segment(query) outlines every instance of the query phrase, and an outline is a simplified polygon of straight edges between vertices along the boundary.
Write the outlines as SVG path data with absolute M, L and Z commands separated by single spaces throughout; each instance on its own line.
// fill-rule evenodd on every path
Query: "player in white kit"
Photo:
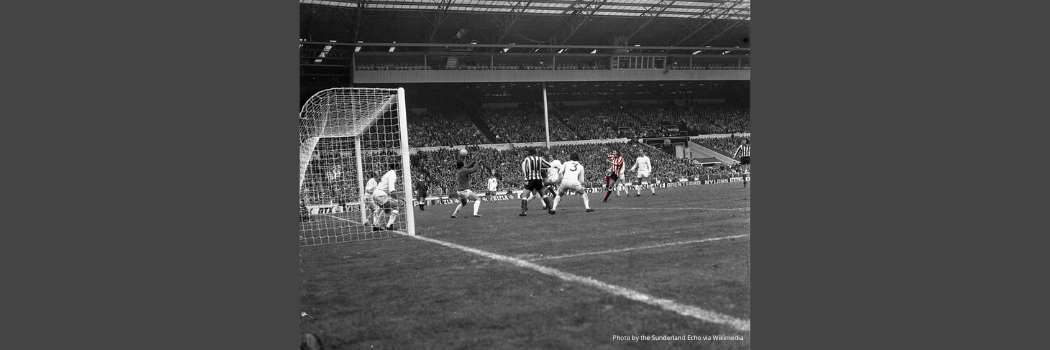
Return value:
M 622 166 L 618 175 L 618 179 L 616 183 L 615 189 L 617 198 L 621 197 L 620 196 L 620 191 L 623 191 L 625 195 L 629 196 L 629 190 L 626 186 L 624 182 L 626 178 L 625 176 L 626 168 Z
M 547 189 L 549 197 L 556 197 L 558 188 L 561 180 L 561 171 L 562 163 L 556 159 L 549 161 L 550 167 L 546 169 L 546 177 L 543 182 L 543 184 Z
M 384 229 L 389 230 L 393 230 L 393 225 L 399 213 L 399 200 L 390 195 L 394 191 L 397 180 L 396 170 L 398 165 L 395 163 L 390 163 L 390 170 L 383 175 L 381 180 L 373 192 L 373 199 L 378 206 L 384 213 L 388 214 L 388 221 L 385 225 L 378 227 L 373 226 L 373 230 L 379 230 Z M 382 214 L 376 216 L 376 222 L 380 218 Z
M 368 180 L 365 188 L 364 199 L 366 206 L 366 220 L 365 225 L 370 225 L 377 226 L 377 222 L 379 214 L 379 207 L 373 197 L 373 192 L 378 185 L 378 183 L 375 177 L 375 172 L 369 172 L 369 180 Z
M 570 161 L 561 165 L 560 175 L 561 179 L 558 191 L 558 194 L 555 198 L 549 213 L 555 214 L 558 204 L 563 196 L 569 192 L 567 191 L 572 191 L 582 196 L 586 212 L 593 212 L 594 210 L 589 207 L 589 199 L 583 185 L 585 181 L 585 175 L 583 165 L 579 163 L 579 158 L 578 154 L 574 153 L 570 155 Z
M 644 150 L 639 150 L 640 155 L 630 170 L 632 171 L 636 171 L 637 191 L 636 197 L 640 196 L 642 184 L 649 184 L 651 192 L 655 197 L 655 184 L 650 184 L 648 180 L 651 174 L 652 169 L 653 169 L 650 158 L 646 156 Z

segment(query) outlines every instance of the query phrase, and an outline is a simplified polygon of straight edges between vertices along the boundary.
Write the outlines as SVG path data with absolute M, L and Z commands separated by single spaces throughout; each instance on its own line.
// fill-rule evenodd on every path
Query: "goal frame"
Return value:
M 307 113 L 307 108 L 315 106 L 310 102 L 337 91 L 364 91 L 396 93 L 396 104 L 398 127 L 398 136 L 400 148 L 401 175 L 399 179 L 402 183 L 404 208 L 403 214 L 405 215 L 404 232 L 394 231 L 392 232 L 415 236 L 415 227 L 413 205 L 415 200 L 413 191 L 410 155 L 410 149 L 408 139 L 407 114 L 407 108 L 404 88 L 372 88 L 350 87 L 337 87 L 323 90 L 316 93 L 306 100 L 300 110 L 300 118 Z M 365 181 L 363 167 L 362 136 L 377 119 L 374 115 L 369 122 L 365 124 L 353 135 L 349 136 L 353 138 L 356 163 L 358 192 L 360 203 L 354 203 L 360 207 L 362 222 L 366 221 L 366 204 L 364 200 Z M 300 192 L 304 186 L 301 167 L 300 180 Z M 311 154 L 316 148 L 318 143 L 316 141 L 310 149 Z M 381 108 L 375 111 L 371 111 L 372 114 L 382 113 L 384 109 Z M 301 156 L 303 145 L 301 140 L 300 148 Z M 319 135 L 318 140 L 327 138 Z M 327 123 L 327 117 L 320 122 Z

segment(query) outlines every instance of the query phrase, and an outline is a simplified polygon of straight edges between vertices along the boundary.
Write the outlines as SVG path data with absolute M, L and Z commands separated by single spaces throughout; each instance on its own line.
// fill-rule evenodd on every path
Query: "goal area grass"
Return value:
M 434 242 L 396 235 L 390 238 L 300 248 L 302 257 L 300 308 L 304 313 L 300 330 L 318 335 L 329 349 L 403 348 L 408 349 L 614 349 L 625 348 L 682 349 L 750 349 L 750 331 L 675 312 L 598 288 Z M 544 212 L 538 199 L 530 202 L 528 216 L 521 217 L 519 200 L 482 202 L 479 217 L 472 217 L 469 206 L 461 210 L 458 218 L 450 218 L 455 205 L 432 205 L 421 211 L 414 206 L 417 236 L 519 260 L 679 304 L 750 322 L 750 184 L 726 183 L 658 189 L 656 197 L 644 189 L 640 197 L 611 195 L 608 203 L 601 203 L 605 193 L 589 194 L 592 212 L 585 212 L 580 196 L 563 197 L 555 216 Z M 630 340 L 630 336 L 678 336 L 679 340 Z

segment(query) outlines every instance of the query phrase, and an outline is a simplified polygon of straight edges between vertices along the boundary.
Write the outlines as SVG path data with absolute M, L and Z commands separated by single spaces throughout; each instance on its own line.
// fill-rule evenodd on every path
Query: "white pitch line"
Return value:
M 336 217 L 327 214 L 325 215 L 331 218 L 350 222 L 357 224 L 363 224 L 363 223 L 348 219 Z M 400 230 L 385 230 L 395 233 L 406 236 L 408 236 L 408 233 Z M 366 231 L 361 233 L 357 233 L 357 234 L 361 234 L 375 232 L 383 232 L 381 231 Z
M 728 325 L 740 331 L 750 331 L 750 321 L 739 319 L 712 311 L 705 310 L 695 306 L 681 304 L 669 299 L 662 299 L 630 289 L 605 283 L 591 278 L 575 275 L 522 260 L 426 237 L 418 236 L 409 236 L 409 237 L 433 243 L 479 255 L 495 260 L 509 263 L 517 266 L 534 270 L 544 274 L 557 277 L 567 281 L 580 283 L 594 287 L 606 292 L 678 313 L 682 315 L 713 323 Z
M 517 266 L 530 269 L 568 281 L 580 283 L 594 287 L 606 292 L 675 312 L 685 316 L 692 317 L 703 321 L 728 325 L 740 331 L 750 331 L 750 321 L 736 318 L 690 305 L 681 304 L 669 299 L 662 299 L 630 289 L 605 283 L 591 278 L 579 276 L 536 264 L 523 260 L 497 254 L 426 237 L 418 236 L 411 236 L 402 231 L 394 230 L 393 232 L 409 237 L 433 243 L 479 255 L 495 260 L 510 263 Z M 350 221 L 350 220 L 334 217 L 341 220 Z
M 332 214 L 322 214 L 323 216 L 335 219 L 340 220 L 351 222 L 357 224 L 364 224 L 361 222 L 344 218 L 337 217 Z
M 557 259 L 577 257 L 582 256 L 603 254 L 616 253 L 643 249 L 658 248 L 679 245 L 697 243 L 708 242 L 729 239 L 740 238 L 749 236 L 749 234 L 741 234 L 743 235 L 738 235 L 686 241 L 667 243 L 655 245 L 627 248 L 583 253 L 537 258 L 527 260 L 529 261 L 533 261 Z

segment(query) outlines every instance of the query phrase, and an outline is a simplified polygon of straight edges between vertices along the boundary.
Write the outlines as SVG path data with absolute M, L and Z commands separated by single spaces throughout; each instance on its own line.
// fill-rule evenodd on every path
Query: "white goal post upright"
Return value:
M 356 163 L 359 193 L 360 198 L 365 198 L 365 191 L 366 181 L 364 178 L 364 171 L 362 163 L 362 155 L 361 150 L 362 148 L 361 137 L 354 137 L 355 147 Z M 365 201 L 361 201 L 359 205 L 361 213 L 360 218 L 361 222 L 367 222 L 367 210 Z
M 307 246 L 394 237 L 400 234 L 414 235 L 412 179 L 407 129 L 407 108 L 404 88 L 330 88 L 309 97 L 300 112 L 300 187 L 300 246 Z M 364 189 L 372 173 L 378 182 L 391 171 L 396 175 L 397 182 L 391 184 L 387 194 L 371 199 Z
M 403 165 L 402 169 L 406 208 L 405 212 L 406 218 L 406 225 L 405 230 L 408 235 L 415 235 L 413 210 L 414 206 L 412 202 L 414 195 L 412 190 L 410 154 L 409 150 L 407 120 L 407 108 L 404 88 L 398 88 L 397 98 L 400 138 L 401 160 Z M 425 198 L 420 198 L 419 201 L 425 201 Z

